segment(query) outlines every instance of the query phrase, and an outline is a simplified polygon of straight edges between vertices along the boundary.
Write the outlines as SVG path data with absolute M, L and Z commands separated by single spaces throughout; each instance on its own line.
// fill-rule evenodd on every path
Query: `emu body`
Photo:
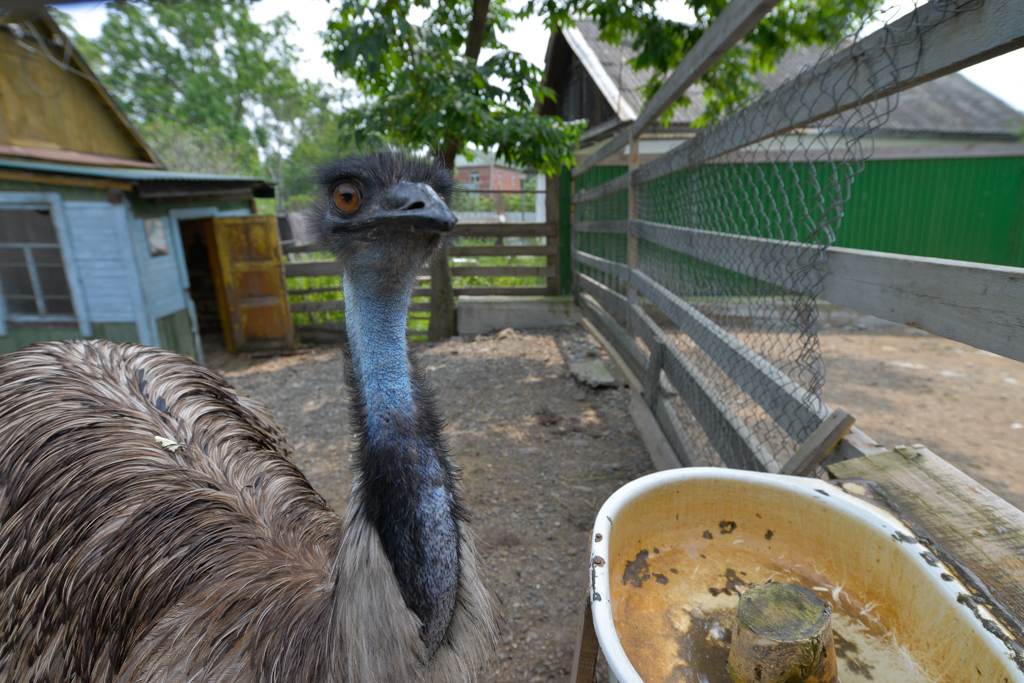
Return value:
M 324 174 L 325 192 L 356 186 L 366 212 L 322 208 L 323 238 L 344 266 L 350 344 L 346 368 L 358 445 L 352 456 L 356 480 L 347 510 L 336 515 L 289 460 L 290 448 L 271 414 L 202 367 L 170 352 L 135 345 L 80 341 L 38 344 L 0 358 L 0 681 L 288 681 L 350 683 L 471 680 L 493 642 L 494 604 L 478 578 L 476 555 L 437 412 L 422 375 L 405 351 L 404 316 L 415 274 L 454 222 L 437 200 L 450 188 L 450 176 L 431 165 L 389 153 L 338 164 Z

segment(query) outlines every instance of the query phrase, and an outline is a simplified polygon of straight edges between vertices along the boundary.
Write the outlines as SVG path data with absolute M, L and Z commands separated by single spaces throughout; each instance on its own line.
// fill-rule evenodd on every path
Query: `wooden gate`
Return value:
M 288 303 L 280 245 L 274 216 L 246 216 L 213 218 L 204 220 L 205 240 L 209 250 L 225 344 L 229 352 L 290 348 L 294 345 L 294 333 Z

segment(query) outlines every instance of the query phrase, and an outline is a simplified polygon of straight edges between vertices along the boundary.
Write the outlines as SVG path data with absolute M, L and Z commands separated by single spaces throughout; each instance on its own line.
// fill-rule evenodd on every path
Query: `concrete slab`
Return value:
M 571 296 L 460 296 L 457 303 L 457 314 L 458 334 L 487 334 L 508 328 L 525 329 L 553 327 L 576 324 L 580 319 L 580 313 Z
M 591 360 L 569 361 L 569 372 L 577 381 L 593 388 L 600 388 L 617 386 L 618 383 L 604 364 L 600 359 L 593 359 Z

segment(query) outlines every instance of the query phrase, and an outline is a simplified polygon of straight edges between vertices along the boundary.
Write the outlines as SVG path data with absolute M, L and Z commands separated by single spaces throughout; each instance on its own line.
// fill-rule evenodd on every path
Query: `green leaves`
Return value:
M 250 0 L 229 0 L 222 2 L 194 2 L 111 3 L 100 36 L 94 41 L 75 36 L 75 43 L 111 93 L 170 169 L 231 174 L 270 175 L 278 185 L 279 210 L 287 209 L 286 198 L 299 194 L 302 204 L 311 203 L 315 167 L 336 157 L 350 143 L 339 134 L 339 117 L 329 106 L 342 100 L 345 93 L 298 78 L 293 71 L 298 61 L 298 49 L 287 40 L 287 33 L 294 23 L 286 13 L 261 26 L 249 17 Z
M 705 113 L 696 124 L 703 125 L 728 115 L 747 102 L 759 87 L 751 78 L 758 71 L 773 70 L 775 63 L 789 50 L 804 45 L 829 43 L 856 31 L 881 8 L 884 0 L 783 0 L 753 31 L 700 79 L 705 99 Z M 616 0 L 565 0 L 560 9 L 564 15 L 582 15 L 594 18 L 602 30 L 602 39 L 615 45 L 631 39 L 638 56 L 629 64 L 636 69 L 650 68 L 654 72 L 642 91 L 646 99 L 650 98 L 727 4 L 726 0 L 685 0 L 698 20 L 691 26 L 661 18 L 654 13 L 654 3 L 644 0 L 621 2 Z M 672 118 L 670 109 L 661 120 L 666 124 Z M 690 104 L 684 99 L 672 108 Z
M 380 138 L 415 146 L 428 145 L 441 151 L 449 163 L 469 142 L 484 149 L 497 146 L 498 154 L 510 162 L 550 173 L 572 164 L 572 154 L 583 126 L 567 123 L 554 116 L 542 116 L 534 112 L 535 101 L 552 97 L 553 92 L 540 86 L 542 73 L 520 55 L 503 46 L 496 35 L 523 13 L 509 9 L 504 0 L 479 3 L 489 12 L 481 46 L 495 52 L 482 61 L 466 58 L 468 35 L 475 5 L 469 0 L 441 0 L 420 27 L 406 21 L 411 7 L 430 7 L 430 2 L 413 0 L 344 0 L 324 35 L 326 57 L 333 62 L 338 72 L 354 79 L 367 100 L 362 105 L 346 112 L 346 119 L 362 139 Z
M 324 34 L 325 54 L 339 73 L 354 79 L 367 100 L 345 116 L 361 138 L 382 138 L 405 144 L 436 146 L 449 161 L 470 143 L 483 148 L 494 148 L 508 161 L 550 172 L 573 164 L 572 154 L 584 125 L 534 113 L 536 104 L 555 97 L 553 92 L 541 84 L 542 74 L 519 54 L 507 49 L 496 36 L 517 19 L 540 13 L 551 30 L 572 24 L 574 17 L 590 17 L 599 23 L 603 39 L 611 43 L 631 42 L 638 54 L 630 66 L 654 71 L 643 92 L 648 100 L 727 4 L 727 0 L 682 0 L 694 10 L 697 21 L 691 26 L 657 16 L 653 0 L 529 0 L 518 10 L 511 10 L 505 0 L 438 0 L 344 0 Z M 701 79 L 707 108 L 698 125 L 723 117 L 747 102 L 758 88 L 751 76 L 758 71 L 771 70 L 785 52 L 800 45 L 825 43 L 856 29 L 880 7 L 883 0 L 785 0 Z M 488 12 L 483 47 L 497 52 L 480 63 L 465 57 L 474 9 L 482 7 Z M 431 9 L 422 26 L 414 26 L 406 19 L 413 8 Z M 684 98 L 675 107 L 690 104 Z M 672 110 L 662 118 L 667 124 Z

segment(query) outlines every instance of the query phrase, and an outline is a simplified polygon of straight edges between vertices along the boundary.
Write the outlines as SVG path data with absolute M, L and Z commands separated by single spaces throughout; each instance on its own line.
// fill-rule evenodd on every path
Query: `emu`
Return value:
M 191 360 L 160 349 L 101 341 L 42 342 L 0 358 L 0 681 L 154 682 L 158 681 L 313 682 L 471 681 L 494 645 L 495 605 L 481 581 L 456 468 L 449 459 L 442 419 L 417 363 L 407 354 L 405 315 L 417 272 L 448 236 L 456 220 L 445 203 L 454 185 L 450 172 L 433 163 L 388 150 L 340 161 L 323 171 L 318 225 L 322 241 L 341 262 L 346 305 L 346 378 L 357 442 L 352 455 L 355 483 L 345 512 L 337 515 L 290 461 L 290 447 L 270 413 Z

